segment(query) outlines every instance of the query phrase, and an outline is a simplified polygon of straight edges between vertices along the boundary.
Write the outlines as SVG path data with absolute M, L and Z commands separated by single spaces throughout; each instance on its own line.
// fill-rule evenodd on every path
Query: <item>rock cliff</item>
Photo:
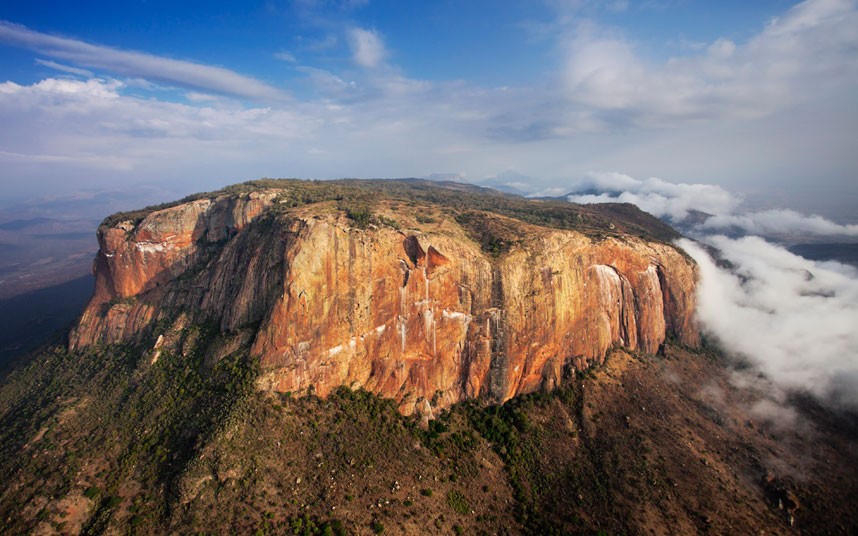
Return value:
M 590 233 L 538 226 L 492 212 L 480 212 L 479 233 L 472 222 L 448 206 L 381 198 L 373 200 L 373 223 L 362 227 L 333 201 L 296 203 L 280 189 L 261 190 L 212 196 L 149 212 L 139 220 L 115 218 L 98 229 L 100 250 L 94 263 L 96 292 L 69 338 L 73 349 L 100 343 L 142 342 L 164 336 L 156 346 L 181 351 L 181 335 L 193 323 L 215 324 L 225 340 L 223 353 L 246 343 L 262 365 L 259 388 L 300 393 L 310 390 L 323 397 L 339 385 L 358 387 L 398 400 L 402 413 L 422 412 L 425 416 L 465 398 L 484 397 L 501 402 L 522 393 L 552 388 L 567 374 L 599 362 L 613 345 L 654 354 L 669 335 L 692 347 L 700 342 L 693 318 L 696 268 L 691 260 L 673 246 L 620 233 Z

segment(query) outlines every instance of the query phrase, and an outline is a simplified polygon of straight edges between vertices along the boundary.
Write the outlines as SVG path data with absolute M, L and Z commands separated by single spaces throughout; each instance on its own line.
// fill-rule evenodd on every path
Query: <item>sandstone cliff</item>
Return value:
M 401 412 L 428 414 L 466 398 L 483 396 L 500 402 L 522 393 L 554 387 L 565 375 L 600 361 L 613 345 L 655 354 L 668 334 L 691 346 L 699 342 L 693 319 L 696 269 L 692 261 L 672 246 L 629 236 L 588 236 L 576 231 L 541 227 L 496 214 L 481 213 L 482 225 L 499 230 L 505 248 L 491 253 L 474 239 L 476 234 L 439 206 L 376 200 L 377 225 L 359 229 L 333 202 L 319 202 L 291 208 L 279 190 L 260 191 L 200 199 L 149 213 L 140 222 L 120 219 L 98 229 L 100 250 L 95 261 L 96 293 L 69 337 L 72 349 L 99 343 L 140 342 L 166 336 L 159 343 L 181 352 L 181 330 L 194 323 L 215 323 L 226 339 L 246 342 L 263 367 L 259 388 L 301 393 L 311 389 L 322 397 L 339 385 L 357 386 L 399 400 Z M 241 343 L 224 343 L 227 352 Z

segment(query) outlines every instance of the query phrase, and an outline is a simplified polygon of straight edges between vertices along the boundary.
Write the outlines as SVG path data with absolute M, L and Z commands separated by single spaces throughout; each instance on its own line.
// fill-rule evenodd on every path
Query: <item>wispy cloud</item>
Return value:
M 21 85 L 10 82 L 0 83 L 0 123 L 15 125 L 15 129 L 0 129 L 0 158 L 3 162 L 4 176 L 18 178 L 34 177 L 41 185 L 52 181 L 45 176 L 77 176 L 84 170 L 98 169 L 139 173 L 139 177 L 163 175 L 178 167 L 211 165 L 211 169 L 247 166 L 260 159 L 271 158 L 314 131 L 314 119 L 298 111 L 265 107 L 245 108 L 228 99 L 223 102 L 198 93 L 186 94 L 191 104 L 137 98 L 123 94 L 124 83 L 116 80 L 91 79 L 84 81 L 69 79 L 47 79 L 31 85 Z M 115 172 L 101 175 L 101 183 L 116 182 Z M 100 180 L 91 173 L 93 184 Z
M 375 30 L 369 30 L 361 28 L 353 28 L 348 33 L 349 44 L 353 55 L 353 61 L 358 65 L 369 68 L 378 67 L 388 55 L 381 37 Z
M 0 41 L 37 51 L 42 54 L 88 67 L 126 76 L 137 77 L 254 100 L 282 100 L 287 97 L 282 91 L 254 78 L 242 75 L 228 69 L 187 61 L 168 58 L 135 51 L 127 51 L 68 38 L 55 36 L 31 30 L 24 26 L 0 21 Z
M 828 236 L 858 237 L 858 225 L 854 224 L 845 225 L 836 223 L 818 215 L 806 215 L 796 211 L 787 209 L 771 209 L 743 214 L 727 214 L 717 215 L 709 219 L 701 225 L 705 229 L 714 230 L 727 229 L 731 227 L 738 227 L 752 234 L 772 236 L 794 233 L 802 233 L 811 235 Z
M 205 93 L 197 92 L 192 92 L 185 93 L 185 97 L 188 101 L 193 102 L 213 102 L 218 101 L 219 97 Z
M 37 58 L 34 63 L 62 72 L 84 77 L 91 77 L 94 75 L 91 71 L 62 64 L 53 61 Z
M 276 59 L 290 63 L 296 63 L 297 61 L 296 57 L 291 53 L 285 50 L 281 50 L 273 54 Z
M 126 90 L 129 82 L 110 79 L 48 79 L 32 84 L 0 83 L 0 125 L 0 149 L 20 155 L 63 155 L 68 161 L 43 159 L 37 167 L 35 158 L 7 157 L 0 176 L 16 179 L 16 189 L 55 189 L 78 176 L 93 184 L 149 180 L 153 177 L 174 177 L 183 184 L 202 184 L 201 188 L 263 176 L 296 176 L 308 178 L 421 176 L 436 171 L 441 161 L 476 177 L 484 176 L 485 162 L 499 162 L 501 169 L 513 167 L 509 146 L 476 145 L 489 108 L 505 107 L 492 92 L 471 92 L 464 86 L 423 83 L 392 74 L 361 79 L 360 84 L 321 70 L 307 70 L 317 89 L 318 99 L 251 107 L 230 99 L 210 100 L 204 92 L 183 92 L 179 102 L 150 97 L 141 98 Z M 128 163 L 126 172 L 95 172 L 86 157 L 95 154 L 111 155 Z

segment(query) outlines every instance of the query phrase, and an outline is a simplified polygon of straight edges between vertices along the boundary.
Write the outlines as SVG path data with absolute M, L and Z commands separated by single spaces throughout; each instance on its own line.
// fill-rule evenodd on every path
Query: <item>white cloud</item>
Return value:
M 228 69 L 181 60 L 177 60 L 134 51 L 126 51 L 67 38 L 54 36 L 34 31 L 20 25 L 0 21 L 0 41 L 35 50 L 43 54 L 95 69 L 101 69 L 118 74 L 142 78 L 257 100 L 282 100 L 287 97 L 283 92 L 259 80 L 239 74 Z
M 199 92 L 186 92 L 185 95 L 186 99 L 191 102 L 208 102 L 217 101 L 219 97 L 212 95 L 208 94 Z
M 0 125 L 0 148 L 9 155 L 0 158 L 5 193 L 74 187 L 75 180 L 100 185 L 168 179 L 193 191 L 262 176 L 295 176 L 309 178 L 418 176 L 431 173 L 442 160 L 466 172 L 482 169 L 484 163 L 509 156 L 508 147 L 473 147 L 471 140 L 478 136 L 483 115 L 472 113 L 491 100 L 491 95 L 462 93 L 461 89 L 399 80 L 396 75 L 356 84 L 316 72 L 330 87 L 317 100 L 266 107 L 249 107 L 230 99 L 207 100 L 206 94 L 182 93 L 187 100 L 176 102 L 132 96 L 123 81 L 107 79 L 47 79 L 31 85 L 0 83 Z M 108 156 L 123 164 L 121 172 L 107 171 L 107 164 L 96 169 L 92 155 Z M 461 148 L 456 154 L 443 152 L 453 145 Z
M 696 210 L 712 214 L 731 213 L 741 203 L 740 199 L 717 185 L 701 184 L 673 183 L 657 178 L 639 180 L 621 173 L 592 173 L 585 179 L 574 184 L 573 191 L 594 192 L 581 195 L 569 195 L 568 200 L 578 203 L 621 202 L 631 203 L 654 215 L 679 221 L 687 217 L 690 210 Z
M 740 355 L 756 365 L 775 383 L 785 388 L 806 391 L 854 409 L 858 408 L 858 320 L 858 271 L 836 263 L 813 263 L 754 236 L 735 240 L 723 237 L 710 237 L 707 242 L 718 249 L 723 257 L 735 266 L 733 273 L 718 267 L 700 246 L 688 240 L 679 243 L 700 264 L 701 280 L 698 290 L 698 316 L 706 330 L 729 351 Z
M 326 70 L 305 66 L 297 66 L 295 70 L 305 74 L 317 92 L 328 98 L 342 99 L 353 91 L 357 84 L 353 81 L 347 81 L 331 72 Z
M 77 95 L 101 99 L 114 99 L 119 97 L 117 90 L 123 86 L 122 82 L 115 80 L 93 79 L 85 81 L 49 78 L 29 86 L 24 86 L 11 82 L 0 83 L 0 93 L 10 95 L 21 95 L 27 101 L 28 97 L 51 96 L 56 97 Z
M 855 2 L 851 0 L 807 0 L 790 9 L 784 16 L 773 20 L 754 38 L 741 45 L 724 38 L 717 39 L 702 52 L 672 58 L 662 63 L 647 61 L 634 42 L 589 22 L 576 21 L 568 37 L 565 76 L 568 97 L 572 103 L 585 107 L 606 121 L 621 122 L 650 126 L 675 125 L 678 120 L 697 121 L 728 117 L 745 119 L 762 117 L 846 83 L 854 86 L 858 80 L 858 19 Z
M 359 28 L 352 28 L 348 33 L 349 44 L 351 48 L 354 62 L 362 67 L 373 68 L 378 67 L 388 55 L 381 37 L 375 30 L 370 30 Z
M 702 227 L 711 230 L 724 229 L 733 226 L 743 229 L 750 233 L 768 236 L 791 233 L 804 233 L 812 235 L 858 237 L 858 225 L 853 224 L 845 225 L 838 224 L 818 215 L 806 215 L 789 209 L 773 209 L 763 211 L 741 214 L 721 214 L 707 220 Z
M 161 174 L 171 167 L 208 161 L 212 164 L 250 161 L 262 154 L 280 150 L 312 129 L 313 120 L 297 111 L 266 108 L 243 108 L 230 102 L 208 101 L 212 105 L 204 107 L 124 96 L 121 92 L 124 84 L 116 80 L 92 79 L 85 81 L 66 79 L 47 79 L 28 86 L 8 82 L 0 84 L 0 122 L 16 128 L 0 130 L 0 161 L 4 162 L 7 177 L 37 176 L 40 182 L 47 180 L 44 176 L 61 176 L 76 169 L 104 168 L 123 171 L 160 169 Z M 188 94 L 189 100 L 202 100 L 207 96 Z
M 741 211 L 742 198 L 717 185 L 705 184 L 671 183 L 658 178 L 639 180 L 621 173 L 591 173 L 587 178 L 574 184 L 571 188 L 574 194 L 567 197 L 570 201 L 578 203 L 622 202 L 631 203 L 660 218 L 667 218 L 676 223 L 683 223 L 691 210 L 703 212 L 711 216 L 694 224 L 696 231 L 709 233 L 737 227 L 748 233 L 769 236 L 784 236 L 798 234 L 822 236 L 858 236 L 858 225 L 845 225 L 836 223 L 817 215 L 806 215 L 793 210 L 779 209 L 756 211 Z

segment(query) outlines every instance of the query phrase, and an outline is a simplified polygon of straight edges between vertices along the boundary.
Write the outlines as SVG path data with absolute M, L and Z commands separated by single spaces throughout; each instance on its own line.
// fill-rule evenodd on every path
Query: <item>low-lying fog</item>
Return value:
M 858 268 L 837 262 L 809 260 L 795 254 L 771 239 L 791 237 L 808 240 L 826 240 L 830 243 L 858 241 L 858 225 L 843 225 L 818 216 L 811 216 L 788 210 L 741 211 L 742 199 L 717 186 L 700 184 L 675 184 L 657 179 L 639 180 L 620 174 L 598 174 L 576 185 L 570 201 L 581 203 L 606 202 L 630 202 L 676 225 L 692 239 L 683 239 L 678 243 L 700 264 L 701 282 L 698 293 L 698 317 L 706 333 L 717 340 L 723 348 L 755 366 L 777 386 L 790 390 L 807 391 L 836 407 L 858 410 Z M 716 249 L 720 262 L 713 260 L 704 245 Z

